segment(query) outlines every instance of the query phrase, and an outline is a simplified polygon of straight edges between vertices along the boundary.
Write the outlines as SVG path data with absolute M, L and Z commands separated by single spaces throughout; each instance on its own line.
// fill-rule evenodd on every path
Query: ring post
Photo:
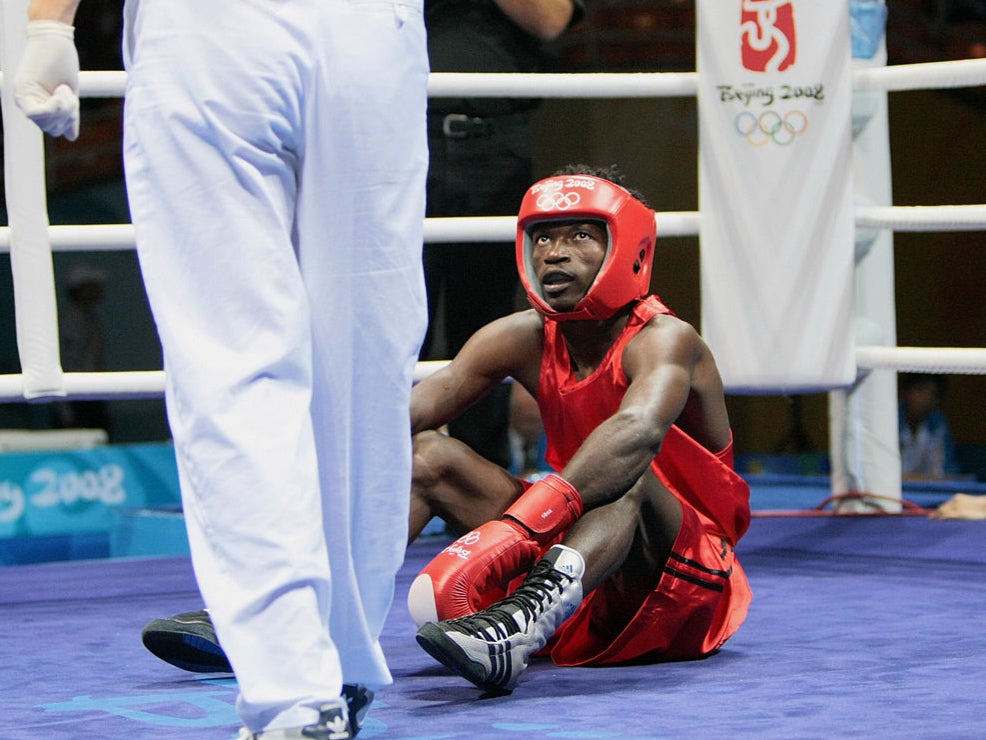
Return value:
M 896 372 L 892 369 L 860 370 L 852 387 L 831 391 L 829 400 L 831 469 L 831 489 L 834 497 L 849 493 L 876 494 L 878 498 L 846 498 L 837 503 L 836 510 L 845 513 L 883 511 L 894 513 L 901 511 L 901 472 L 898 437 Z M 855 243 L 855 332 L 858 345 L 897 346 L 893 249 L 893 232 L 889 229 L 857 228 Z M 854 185 L 856 206 L 890 206 L 892 201 L 887 94 L 884 90 L 855 91 L 853 98 L 853 137 Z M 850 10 L 854 69 L 886 66 L 886 5 L 884 0 L 850 0 Z

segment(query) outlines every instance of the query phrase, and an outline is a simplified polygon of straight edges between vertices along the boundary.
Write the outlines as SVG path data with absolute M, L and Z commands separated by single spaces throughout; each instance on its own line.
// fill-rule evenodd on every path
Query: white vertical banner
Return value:
M 851 142 L 852 83 L 848 0 L 696 0 L 699 134 L 699 184 L 702 309 L 702 334 L 715 354 L 729 393 L 764 393 L 817 391 L 850 385 L 856 377 L 853 319 L 854 220 Z

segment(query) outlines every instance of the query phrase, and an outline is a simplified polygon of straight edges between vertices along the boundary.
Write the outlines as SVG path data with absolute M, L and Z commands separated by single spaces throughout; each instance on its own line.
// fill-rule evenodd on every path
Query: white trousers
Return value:
M 426 318 L 421 253 L 427 159 L 425 125 L 427 58 L 420 0 L 127 0 L 124 44 L 128 75 L 125 121 L 125 155 L 128 189 L 143 277 L 163 347 L 169 420 L 175 443 L 193 563 L 200 589 L 239 681 L 239 716 L 253 730 L 303 725 L 314 720 L 318 703 L 338 698 L 343 681 L 378 688 L 392 680 L 378 642 L 407 540 L 410 473 L 409 392 Z

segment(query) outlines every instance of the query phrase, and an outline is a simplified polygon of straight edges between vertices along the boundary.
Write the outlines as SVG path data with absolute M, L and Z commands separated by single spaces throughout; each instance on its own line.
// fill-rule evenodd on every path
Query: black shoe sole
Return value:
M 437 661 L 479 688 L 496 693 L 509 693 L 510 690 L 489 681 L 489 677 L 485 668 L 471 659 L 460 646 L 450 639 L 442 629 L 435 623 L 426 623 L 418 631 L 416 635 L 416 641 L 427 653 Z
M 232 668 L 224 652 L 215 642 L 194 633 L 194 625 L 188 625 L 189 629 L 185 631 L 176 630 L 175 622 L 166 620 L 155 620 L 146 626 L 142 633 L 142 641 L 145 647 L 158 658 L 178 668 L 195 673 L 232 673 Z

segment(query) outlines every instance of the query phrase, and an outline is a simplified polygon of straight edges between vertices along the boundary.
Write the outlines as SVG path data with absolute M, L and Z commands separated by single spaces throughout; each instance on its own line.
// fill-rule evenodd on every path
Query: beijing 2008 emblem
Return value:
M 743 0 L 740 23 L 742 66 L 747 69 L 755 72 L 782 71 L 793 65 L 796 58 L 797 45 L 793 5 L 790 0 Z

